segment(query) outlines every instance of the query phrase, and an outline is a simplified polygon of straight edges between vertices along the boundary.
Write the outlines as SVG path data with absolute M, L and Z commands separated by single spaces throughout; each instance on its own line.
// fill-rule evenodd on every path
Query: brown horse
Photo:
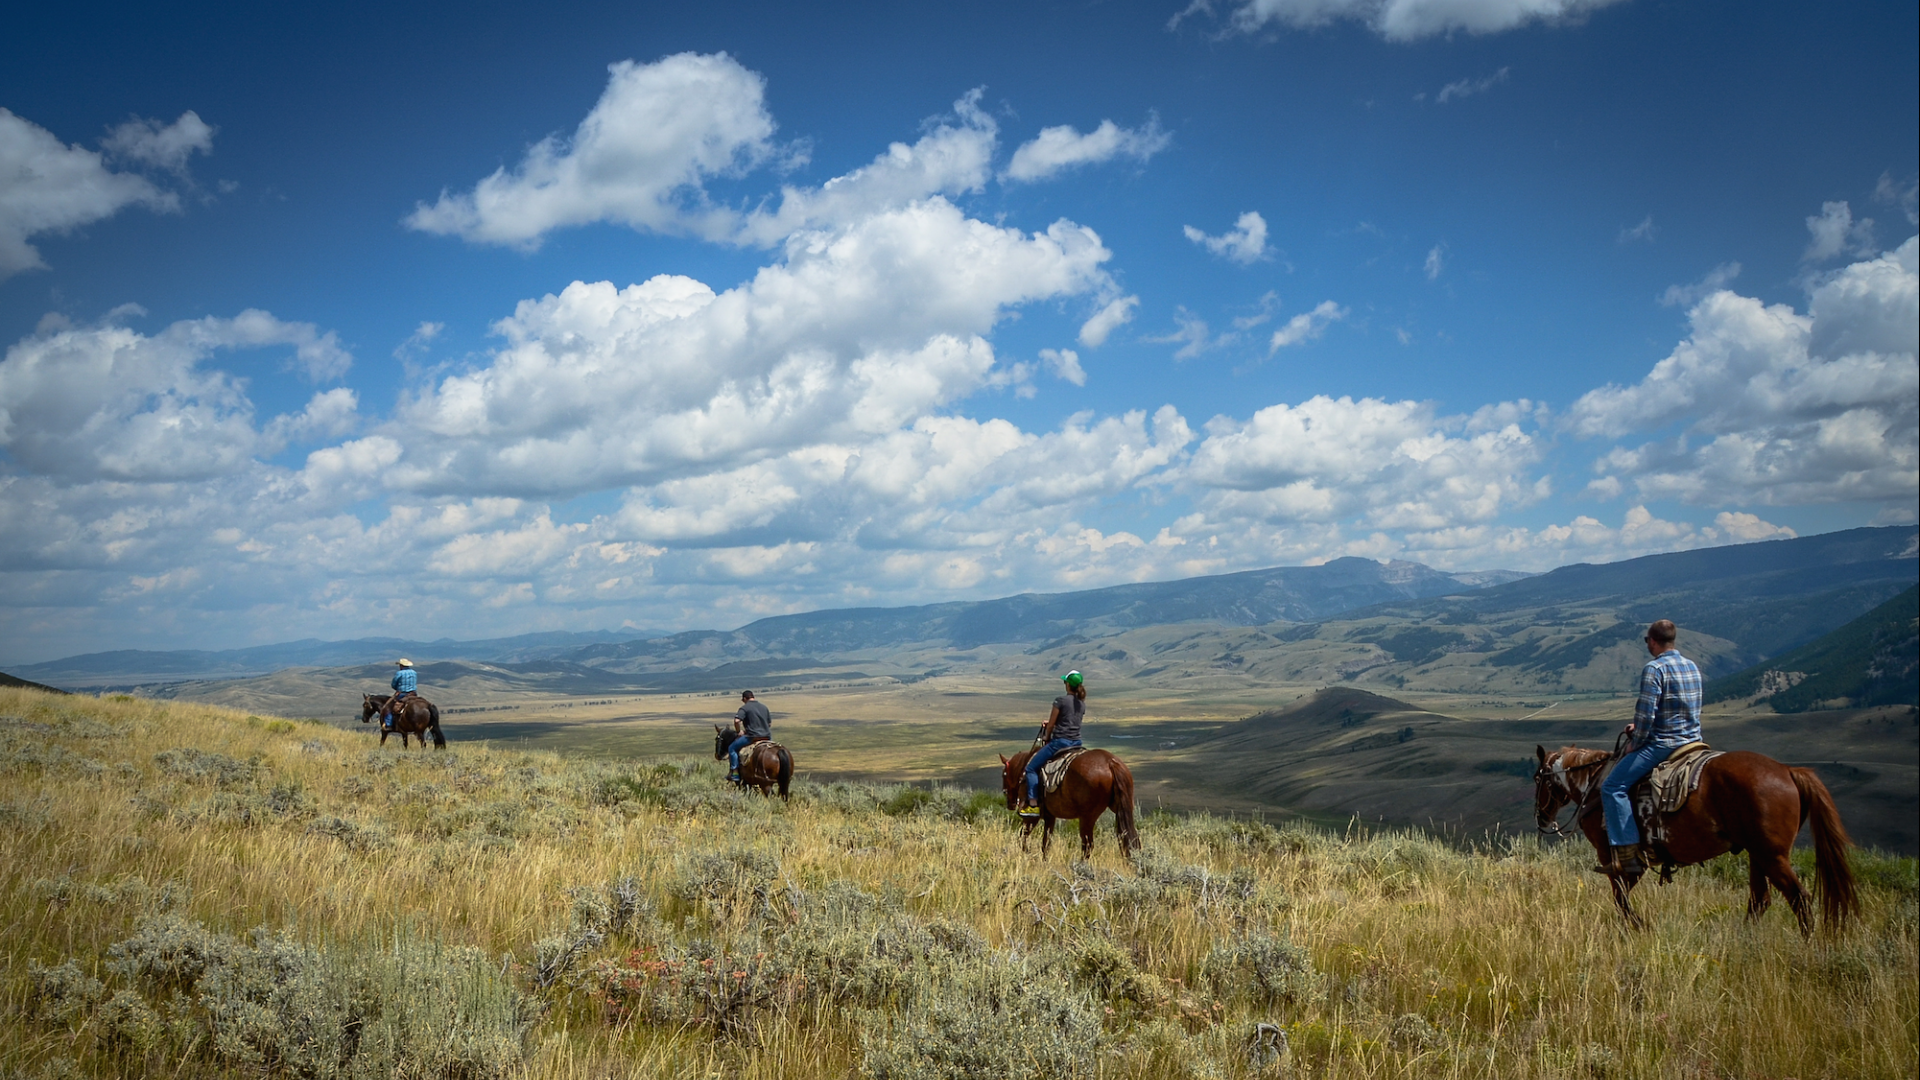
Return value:
M 1666 816 L 1667 842 L 1652 848 L 1649 861 L 1661 864 L 1663 882 L 1673 867 L 1701 864 L 1724 853 L 1749 853 L 1749 917 L 1759 917 L 1771 904 L 1769 884 L 1780 891 L 1793 910 L 1803 933 L 1812 931 L 1811 905 L 1789 859 L 1799 828 L 1810 821 L 1823 920 L 1830 929 L 1841 927 L 1857 909 L 1856 889 L 1846 854 L 1851 844 L 1830 794 L 1813 770 L 1791 767 L 1757 753 L 1735 751 L 1710 759 L 1702 770 L 1698 787 L 1679 811 Z M 1610 852 L 1598 790 L 1613 755 L 1605 751 L 1570 746 L 1551 753 L 1537 746 L 1536 819 L 1541 832 L 1561 835 L 1568 830 L 1557 821 L 1562 808 L 1575 805 L 1578 825 L 1605 864 Z M 1614 899 L 1630 925 L 1644 925 L 1629 904 L 1628 896 L 1644 872 L 1636 868 L 1632 874 L 1610 877 Z
M 1081 754 L 1069 764 L 1059 789 L 1040 799 L 1043 859 L 1048 853 L 1055 819 L 1078 819 L 1083 858 L 1090 856 L 1098 818 L 1109 809 L 1114 813 L 1116 835 L 1123 853 L 1139 850 L 1140 839 L 1134 819 L 1133 778 L 1125 764 L 1106 750 L 1094 749 Z M 1023 793 L 1025 766 L 1035 751 L 1029 750 L 1010 759 L 1002 755 L 1003 785 L 1009 810 L 1016 810 Z M 1024 851 L 1036 821 L 1026 820 L 1021 836 Z
M 740 774 L 743 786 L 756 788 L 764 796 L 769 796 L 776 785 L 783 800 L 789 798 L 789 787 L 793 772 L 793 761 L 790 752 L 783 746 L 762 739 L 743 748 L 740 755 L 741 765 Z M 715 760 L 726 760 L 728 747 L 737 736 L 730 729 L 714 724 L 716 733 Z
M 383 746 L 389 734 L 396 732 L 402 736 L 403 748 L 407 746 L 409 733 L 418 737 L 422 749 L 427 745 L 427 735 L 431 734 L 435 748 L 445 749 L 446 741 L 440 727 L 438 708 L 417 695 L 402 702 L 393 715 L 391 732 L 383 726 L 379 743 Z M 391 695 L 363 695 L 362 723 L 370 722 L 391 699 Z

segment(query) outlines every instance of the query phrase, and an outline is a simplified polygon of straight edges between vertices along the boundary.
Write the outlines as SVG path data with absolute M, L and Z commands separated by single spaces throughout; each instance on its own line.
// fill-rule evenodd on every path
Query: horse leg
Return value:
M 1749 919 L 1758 919 L 1769 909 L 1771 902 L 1764 854 L 1757 850 L 1749 851 L 1750 872 L 1749 877 L 1750 895 L 1747 915 Z
M 1081 818 L 1078 823 L 1082 845 L 1082 856 L 1083 860 L 1090 857 L 1094 841 L 1095 829 L 1097 822 L 1097 815 L 1089 815 Z
M 1042 823 L 1042 848 L 1041 852 L 1043 860 L 1047 858 L 1049 853 L 1051 837 L 1054 828 L 1055 820 L 1051 815 L 1043 814 Z
M 1638 876 L 1622 876 L 1609 877 L 1614 899 L 1626 922 L 1635 929 L 1642 929 L 1645 924 L 1643 920 L 1630 906 L 1629 895 L 1639 879 Z
M 1031 820 L 1026 820 L 1023 824 L 1021 835 L 1021 844 L 1023 853 L 1029 850 L 1028 846 L 1030 838 L 1035 828 L 1035 822 Z
M 1749 916 L 1754 918 L 1766 910 L 1770 897 L 1766 890 L 1769 882 L 1782 893 L 1796 917 L 1802 934 L 1809 935 L 1812 931 L 1812 912 L 1805 892 L 1792 868 L 1788 854 L 1783 852 L 1762 853 L 1756 850 L 1750 852 L 1750 884 L 1758 909 L 1750 902 Z

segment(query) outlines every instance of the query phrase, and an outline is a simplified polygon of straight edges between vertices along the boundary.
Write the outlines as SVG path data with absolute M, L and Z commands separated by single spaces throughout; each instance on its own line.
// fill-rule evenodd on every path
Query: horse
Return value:
M 446 742 L 440 726 L 438 708 L 417 695 L 402 702 L 393 715 L 391 731 L 383 726 L 379 743 L 383 746 L 389 734 L 396 732 L 402 735 L 403 747 L 408 746 L 408 734 L 418 736 L 421 748 L 425 748 L 429 732 L 437 749 L 445 749 Z M 363 695 L 362 723 L 370 722 L 391 699 L 391 695 Z
M 1086 750 L 1071 762 L 1058 789 L 1041 797 L 1042 857 L 1047 857 L 1055 819 L 1078 819 L 1083 859 L 1091 855 L 1097 819 L 1108 810 L 1114 812 L 1116 836 L 1124 854 L 1140 849 L 1140 839 L 1134 818 L 1133 779 L 1127 767 L 1116 757 L 1103 749 Z M 1008 810 L 1017 810 L 1023 786 L 1026 766 L 1034 751 L 1028 750 L 1009 759 L 1002 754 L 1003 784 Z M 1022 850 L 1026 849 L 1035 821 L 1026 820 L 1021 836 Z
M 1697 788 L 1679 810 L 1666 816 L 1667 842 L 1647 850 L 1661 863 L 1663 884 L 1674 867 L 1700 864 L 1727 852 L 1749 854 L 1749 919 L 1758 918 L 1771 906 L 1770 885 L 1780 891 L 1794 912 L 1803 935 L 1812 933 L 1811 905 L 1789 858 L 1800 827 L 1810 821 L 1822 914 L 1826 927 L 1838 930 L 1858 909 L 1858 897 L 1846 854 L 1851 845 L 1829 791 L 1811 769 L 1788 766 L 1758 753 L 1734 751 L 1710 759 L 1703 767 Z M 1540 832 L 1559 836 L 1569 831 L 1558 819 L 1563 807 L 1576 806 L 1576 821 L 1604 865 L 1611 854 L 1598 792 L 1606 767 L 1616 756 L 1605 751 L 1570 746 L 1551 753 L 1537 745 L 1536 820 Z M 1629 894 L 1645 871 L 1637 868 L 1625 875 L 1609 877 L 1617 907 L 1631 927 L 1645 925 L 1629 903 Z
M 755 788 L 769 798 L 776 783 L 782 800 L 788 799 L 790 782 L 793 774 L 793 762 L 791 754 L 785 747 L 764 740 L 753 743 L 742 749 L 740 774 L 743 785 Z M 729 746 L 737 736 L 728 728 L 714 724 L 716 735 L 714 755 L 716 760 L 726 760 Z

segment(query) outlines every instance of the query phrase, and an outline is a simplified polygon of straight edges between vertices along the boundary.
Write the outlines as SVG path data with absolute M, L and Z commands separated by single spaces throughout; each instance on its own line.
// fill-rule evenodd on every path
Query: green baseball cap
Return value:
M 1077 688 L 1083 685 L 1084 680 L 1082 675 L 1078 670 L 1074 670 L 1061 677 L 1063 682 L 1070 688 Z

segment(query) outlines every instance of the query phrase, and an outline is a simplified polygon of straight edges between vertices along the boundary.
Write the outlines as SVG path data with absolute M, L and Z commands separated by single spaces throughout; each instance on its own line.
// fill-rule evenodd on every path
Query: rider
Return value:
M 1081 746 L 1080 738 L 1086 695 L 1083 675 L 1074 669 L 1061 678 L 1067 692 L 1056 699 L 1040 735 L 1043 745 L 1031 755 L 1026 767 L 1026 797 L 1018 815 L 1030 820 L 1040 817 L 1041 771 L 1047 761 L 1063 750 Z
M 394 693 L 380 713 L 382 728 L 389 731 L 393 730 L 393 715 L 403 701 L 416 695 L 417 691 L 417 674 L 411 661 L 406 658 L 401 658 L 396 661 L 396 672 L 389 684 Z
M 754 743 L 771 739 L 770 725 L 771 719 L 769 709 L 756 699 L 754 692 L 748 690 L 741 693 L 742 704 L 733 717 L 733 726 L 738 735 L 728 747 L 730 769 L 729 780 L 737 784 L 742 782 L 740 774 L 740 751 Z
M 1601 800 L 1611 852 L 1611 860 L 1595 867 L 1595 872 L 1613 875 L 1627 874 L 1642 861 L 1640 830 L 1633 813 L 1628 791 L 1679 747 L 1701 739 L 1702 676 L 1697 666 L 1676 650 L 1677 630 L 1673 621 L 1662 619 L 1650 624 L 1643 640 L 1652 658 L 1643 667 L 1633 722 L 1625 729 L 1631 740 L 1624 755 L 1615 763 L 1601 787 Z

